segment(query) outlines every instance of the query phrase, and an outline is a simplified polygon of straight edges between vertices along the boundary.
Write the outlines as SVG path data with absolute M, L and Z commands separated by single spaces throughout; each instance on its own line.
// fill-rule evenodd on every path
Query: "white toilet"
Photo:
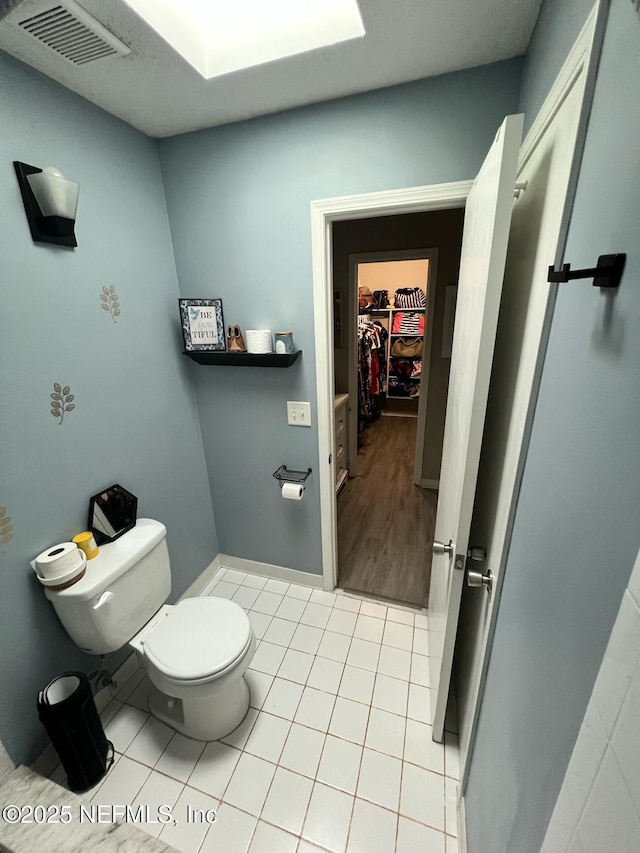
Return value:
M 236 602 L 212 597 L 186 599 L 174 606 L 164 604 L 171 590 L 170 562 L 166 542 L 166 528 L 159 521 L 139 519 L 135 527 L 115 541 L 101 546 L 99 555 L 88 562 L 85 575 L 73 586 L 57 591 L 46 588 L 45 593 L 73 641 L 84 651 L 98 655 L 110 653 L 128 644 L 137 654 L 151 681 L 149 707 L 153 715 L 186 736 L 199 740 L 216 740 L 236 729 L 249 708 L 250 694 L 244 675 L 254 655 L 256 644 L 254 633 L 246 613 Z

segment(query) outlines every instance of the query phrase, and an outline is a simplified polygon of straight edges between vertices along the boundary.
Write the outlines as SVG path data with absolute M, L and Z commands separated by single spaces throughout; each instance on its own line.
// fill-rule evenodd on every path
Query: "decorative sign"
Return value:
M 184 342 L 186 351 L 225 351 L 226 349 L 221 299 L 179 299 L 179 305 Z

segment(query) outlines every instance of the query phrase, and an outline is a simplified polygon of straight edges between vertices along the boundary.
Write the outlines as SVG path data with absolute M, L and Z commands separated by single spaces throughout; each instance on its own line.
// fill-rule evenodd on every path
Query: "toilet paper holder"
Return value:
M 282 465 L 271 475 L 276 479 L 277 479 L 281 489 L 285 482 L 300 484 L 304 484 L 306 480 L 312 472 L 311 467 L 304 471 L 288 470 L 286 465 Z

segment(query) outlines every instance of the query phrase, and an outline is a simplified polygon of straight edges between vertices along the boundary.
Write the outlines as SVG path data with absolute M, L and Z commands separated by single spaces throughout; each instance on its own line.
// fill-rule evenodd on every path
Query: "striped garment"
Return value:
M 394 297 L 395 307 L 404 308 L 421 308 L 426 307 L 426 296 L 424 291 L 420 288 L 402 288 L 396 289 Z
M 392 333 L 412 336 L 423 335 L 425 326 L 425 319 L 423 313 L 409 312 L 396 312 L 393 322 L 392 329 Z

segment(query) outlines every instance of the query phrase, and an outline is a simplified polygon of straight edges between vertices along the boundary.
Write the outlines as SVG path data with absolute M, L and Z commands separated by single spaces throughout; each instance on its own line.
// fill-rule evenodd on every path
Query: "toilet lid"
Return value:
M 202 597 L 182 600 L 146 639 L 144 646 L 145 655 L 155 667 L 170 678 L 187 681 L 205 678 L 228 668 L 244 651 L 250 638 L 251 628 L 248 617 L 238 604 L 227 599 Z

